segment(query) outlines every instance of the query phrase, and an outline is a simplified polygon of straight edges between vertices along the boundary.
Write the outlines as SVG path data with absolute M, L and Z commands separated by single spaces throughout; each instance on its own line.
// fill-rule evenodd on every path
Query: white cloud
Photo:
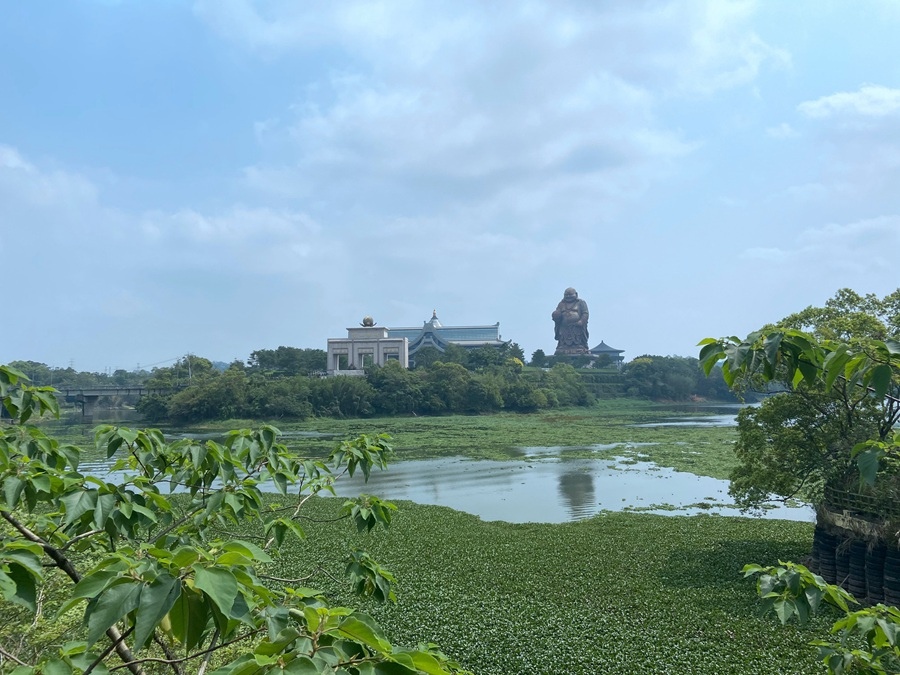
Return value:
M 276 55 L 334 45 L 364 61 L 367 72 L 379 76 L 401 71 L 427 79 L 454 71 L 475 73 L 472 83 L 502 93 L 508 82 L 515 87 L 522 74 L 542 69 L 548 57 L 573 65 L 587 63 L 644 87 L 652 83 L 675 92 L 704 94 L 751 83 L 766 64 L 781 68 L 790 65 L 790 54 L 767 43 L 749 27 L 756 9 L 756 2 L 745 0 L 658 0 L 636 3 L 584 3 L 577 0 L 484 3 L 460 0 L 452 3 L 362 0 L 311 6 L 286 0 L 196 0 L 193 10 L 221 36 L 254 51 Z
M 305 278 L 327 269 L 328 261 L 339 249 L 339 241 L 332 241 L 322 235 L 322 228 L 306 214 L 290 210 L 236 205 L 218 214 L 206 214 L 193 209 L 185 209 L 172 213 L 150 212 L 140 216 L 140 228 L 147 246 L 170 258 L 163 266 L 173 263 L 180 265 L 187 261 L 199 268 L 239 274 L 244 272 L 274 276 Z
M 748 25 L 756 9 L 756 3 L 751 1 L 723 2 L 690 2 L 688 12 L 692 11 L 696 16 L 689 47 L 679 56 L 686 60 L 678 65 L 688 74 L 686 87 L 707 94 L 723 89 L 728 89 L 753 83 L 766 63 L 778 68 L 790 67 L 791 58 L 788 52 L 768 44 L 755 32 L 749 29 Z M 676 9 L 684 9 L 684 3 L 675 3 Z
M 630 4 L 601 4 L 572 1 L 519 3 L 343 2 L 312 8 L 291 1 L 197 0 L 194 11 L 219 35 L 248 49 L 284 59 L 313 58 L 320 47 L 339 51 L 339 68 L 305 84 L 290 112 L 261 118 L 255 129 L 267 159 L 243 168 L 245 185 L 314 215 L 336 232 L 348 231 L 362 218 L 380 223 L 403 217 L 427 224 L 451 217 L 456 237 L 475 237 L 486 224 L 578 241 L 627 211 L 654 183 L 670 175 L 681 158 L 695 150 L 698 142 L 661 123 L 656 113 L 662 98 L 707 96 L 719 90 L 752 84 L 764 67 L 789 64 L 789 55 L 767 44 L 750 27 L 756 4 L 744 1 L 653 1 Z
M 72 210 L 89 207 L 95 204 L 97 199 L 97 187 L 84 176 L 73 172 L 44 168 L 40 169 L 26 159 L 13 147 L 0 144 L 0 217 L 9 211 L 13 203 L 28 202 L 37 208 L 45 211 L 56 208 L 66 208 Z
M 826 198 L 829 192 L 829 188 L 821 183 L 805 183 L 805 184 L 789 186 L 784 192 L 793 199 L 803 202 L 822 200 Z
M 20 170 L 32 173 L 34 172 L 34 167 L 23 159 L 16 149 L 5 145 L 0 144 L 0 169 Z
M 878 267 L 892 268 L 896 267 L 896 253 L 900 248 L 900 215 L 884 215 L 875 218 L 865 219 L 843 224 L 833 223 L 818 227 L 809 228 L 801 232 L 800 239 L 805 250 L 823 252 L 827 253 L 829 258 L 836 260 L 844 260 L 873 270 Z
M 886 215 L 847 223 L 833 223 L 806 228 L 793 237 L 793 246 L 748 248 L 739 256 L 746 260 L 756 260 L 779 265 L 789 265 L 798 269 L 798 276 L 806 276 L 810 279 L 822 279 L 836 288 L 844 286 L 866 288 L 870 286 L 873 276 L 883 275 L 882 282 L 892 283 L 896 266 L 896 251 L 900 250 L 900 215 Z
M 792 257 L 792 253 L 779 248 L 765 247 L 755 247 L 741 251 L 740 258 L 747 260 L 757 260 L 772 263 L 783 263 Z
M 783 122 L 776 126 L 766 128 L 766 133 L 769 137 L 781 140 L 786 139 L 795 138 L 799 136 L 799 134 L 789 123 Z
M 900 90 L 879 85 L 868 84 L 861 87 L 857 92 L 840 92 L 802 103 L 798 105 L 798 110 L 803 114 L 812 118 L 826 118 L 839 115 L 855 115 L 865 117 L 882 117 L 895 114 L 900 110 Z

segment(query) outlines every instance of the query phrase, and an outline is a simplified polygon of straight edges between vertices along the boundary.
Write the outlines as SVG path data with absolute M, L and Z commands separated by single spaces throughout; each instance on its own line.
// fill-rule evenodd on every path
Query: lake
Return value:
M 390 500 L 408 500 L 425 504 L 441 505 L 476 515 L 485 520 L 556 523 L 584 519 L 601 512 L 629 510 L 669 515 L 741 515 L 728 496 L 728 481 L 675 470 L 631 457 L 589 458 L 592 451 L 622 451 L 623 456 L 639 446 L 652 444 L 620 443 L 586 446 L 580 458 L 566 457 L 563 446 L 516 448 L 518 458 L 507 461 L 476 460 L 460 457 L 445 457 L 392 463 L 387 472 L 374 471 L 367 485 L 360 476 L 344 477 L 335 485 L 339 496 L 352 496 L 365 491 Z M 715 407 L 674 411 L 678 416 L 662 415 L 633 427 L 695 426 L 700 427 L 733 426 L 739 406 Z M 802 505 L 769 509 L 762 517 L 813 522 L 814 514 L 810 507 Z M 83 471 L 100 476 L 108 473 L 108 463 L 82 466 Z M 318 435 L 313 430 L 285 434 L 297 436 Z M 201 439 L 222 434 L 182 434 Z
M 350 496 L 364 492 L 375 494 L 383 498 L 446 506 L 476 515 L 485 520 L 498 520 L 516 523 L 533 522 L 558 523 L 588 518 L 602 511 L 634 510 L 667 515 L 693 515 L 697 514 L 740 515 L 728 495 L 729 482 L 622 458 L 610 460 L 566 459 L 547 454 L 522 461 L 505 462 L 456 458 L 410 461 L 391 465 L 386 472 L 373 472 L 367 485 L 359 476 L 341 478 L 335 490 L 341 496 Z M 763 517 L 814 522 L 814 511 L 806 505 L 794 507 L 784 506 L 766 511 Z

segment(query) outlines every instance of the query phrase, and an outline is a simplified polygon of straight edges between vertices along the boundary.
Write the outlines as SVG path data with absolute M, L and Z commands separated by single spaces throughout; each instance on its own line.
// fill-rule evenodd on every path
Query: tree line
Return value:
M 576 370 L 568 364 L 558 364 L 547 371 L 526 369 L 521 361 L 512 357 L 502 364 L 470 370 L 458 363 L 437 361 L 424 368 L 406 369 L 394 361 L 382 366 L 369 366 L 364 377 L 318 377 L 299 374 L 274 377 L 234 364 L 220 374 L 196 357 L 199 366 L 193 374 L 190 386 L 170 393 L 146 396 L 138 403 L 138 410 L 150 421 L 195 422 L 213 419 L 301 419 L 314 416 L 353 417 L 404 415 L 468 414 L 502 411 L 530 412 L 543 408 L 590 405 L 594 399 Z
M 355 417 L 405 415 L 473 414 L 503 411 L 530 412 L 547 408 L 591 405 L 596 398 L 621 396 L 662 401 L 735 400 L 721 377 L 706 377 L 694 357 L 643 355 L 618 368 L 610 364 L 600 367 L 596 363 L 546 356 L 538 350 L 527 367 L 520 346 L 512 342 L 500 348 L 488 347 L 470 350 L 451 344 L 444 353 L 430 347 L 416 353 L 414 369 L 403 369 L 397 362 L 367 367 L 365 377 L 323 378 L 326 367 L 326 351 L 283 346 L 252 351 L 247 361 L 236 360 L 228 364 L 189 354 L 169 366 L 137 371 L 116 370 L 113 374 L 77 372 L 70 368 L 54 368 L 32 361 L 14 361 L 9 365 L 27 374 L 36 384 L 61 388 L 107 386 L 143 386 L 169 391 L 146 396 L 135 403 L 148 422 L 190 423 L 208 420 L 241 419 L 303 419 L 311 417 Z

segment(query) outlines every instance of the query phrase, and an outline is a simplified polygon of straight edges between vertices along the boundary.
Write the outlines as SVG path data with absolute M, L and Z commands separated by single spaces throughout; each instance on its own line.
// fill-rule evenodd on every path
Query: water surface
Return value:
M 472 460 L 459 457 L 406 461 L 390 465 L 387 471 L 373 471 L 367 484 L 359 471 L 354 477 L 344 476 L 334 485 L 338 496 L 348 497 L 367 492 L 389 500 L 409 500 L 419 503 L 445 506 L 478 516 L 485 520 L 497 520 L 515 523 L 533 522 L 558 523 L 584 519 L 606 510 L 617 511 L 630 510 L 669 515 L 741 515 L 728 496 L 728 481 L 693 474 L 621 457 L 610 459 L 564 459 L 553 454 L 559 448 L 547 448 L 543 454 L 530 447 L 529 458 L 523 461 Z M 810 507 L 780 507 L 766 511 L 763 517 L 813 522 L 814 514 Z M 82 464 L 81 471 L 115 482 L 122 481 L 122 474 L 109 472 L 109 463 L 98 462 Z M 262 490 L 274 492 L 274 486 L 263 484 Z
M 343 497 L 366 492 L 388 499 L 446 506 L 479 516 L 484 520 L 499 520 L 516 523 L 533 522 L 557 523 L 583 519 L 605 510 L 635 510 L 668 515 L 693 515 L 701 513 L 724 515 L 742 515 L 728 495 L 729 481 L 706 477 L 623 458 L 605 459 L 563 459 L 549 455 L 522 462 L 446 458 L 409 461 L 391 465 L 387 472 L 373 472 L 367 485 L 359 475 L 336 483 L 336 492 Z M 763 517 L 813 522 L 815 515 L 809 506 L 776 508 L 766 511 Z

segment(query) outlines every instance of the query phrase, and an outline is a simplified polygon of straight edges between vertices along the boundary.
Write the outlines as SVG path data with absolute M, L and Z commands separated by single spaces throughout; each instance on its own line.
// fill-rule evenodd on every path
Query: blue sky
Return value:
M 189 352 L 225 362 L 280 345 L 320 348 L 368 315 L 386 326 L 417 326 L 435 310 L 446 325 L 501 323 L 501 334 L 531 351 L 555 349 L 550 313 L 569 285 L 589 303 L 591 345 L 605 341 L 632 358 L 643 353 L 693 355 L 701 337 L 742 334 L 810 305 L 820 305 L 840 287 L 883 295 L 897 288 L 900 245 L 900 2 L 745 2 L 677 0 L 504 2 L 424 1 L 304 3 L 287 0 L 63 0 L 47 3 L 0 0 L 0 242 L 6 293 L 0 360 L 26 359 L 96 371 L 164 363 Z

